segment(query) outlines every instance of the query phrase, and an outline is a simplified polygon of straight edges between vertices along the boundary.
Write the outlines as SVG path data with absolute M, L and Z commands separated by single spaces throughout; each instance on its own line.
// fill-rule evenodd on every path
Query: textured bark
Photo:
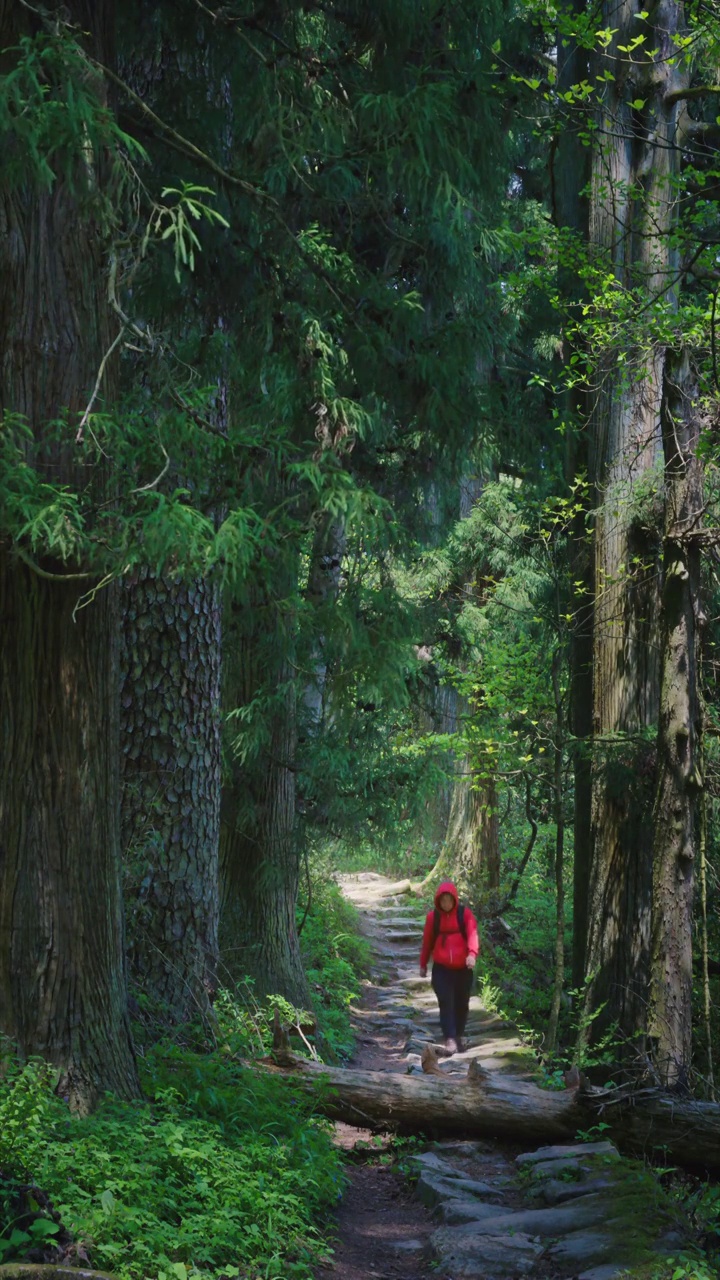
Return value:
M 326 611 L 336 600 L 339 592 L 343 558 L 346 542 L 345 522 L 341 519 L 323 520 L 316 533 L 311 553 L 306 598 L 314 610 Z M 326 637 L 321 633 L 314 636 L 309 662 L 309 676 L 302 694 L 303 706 L 310 734 L 320 732 L 325 718 L 327 670 Z
M 119 845 L 118 676 L 115 588 L 106 587 L 77 615 L 78 594 L 98 580 L 63 580 L 66 572 L 82 572 L 83 567 L 43 558 L 37 571 L 17 557 L 22 548 L 0 546 L 0 735 L 3 745 L 0 768 L 0 1031 L 12 1039 L 24 1055 L 40 1054 L 60 1069 L 60 1089 L 81 1109 L 106 1089 L 128 1097 L 139 1091 L 126 1011 Z M 103 279 L 103 243 L 88 211 L 59 180 L 49 193 L 28 185 L 0 193 L 0 346 L 2 411 L 24 415 L 33 433 L 27 452 L 38 472 L 51 483 L 108 496 L 102 467 L 88 463 L 76 441 L 77 415 L 84 410 L 112 338 Z M 88 35 L 93 53 L 104 62 L 111 61 L 112 3 L 67 3 L 62 10 Z M 36 21 L 26 8 L 0 2 L 0 47 L 7 50 Z M 110 366 L 102 391 L 109 400 L 114 392 Z M 66 412 L 68 425 L 60 432 L 47 429 Z
M 572 748 L 574 783 L 573 850 L 573 987 L 579 988 L 584 980 L 588 914 L 588 885 L 591 862 L 591 754 L 589 746 L 592 734 L 592 564 L 586 525 L 586 512 L 574 516 L 570 549 L 572 582 L 582 584 L 573 601 L 574 619 L 569 648 L 570 688 L 570 726 L 574 741 Z M 590 178 L 590 152 L 579 136 L 585 123 L 583 108 L 578 123 L 571 117 L 563 120 L 553 152 L 551 170 L 554 218 L 558 227 L 587 243 L 589 210 L 586 188 Z M 565 474 L 569 486 L 588 468 L 588 430 L 578 428 L 587 421 L 587 387 L 575 386 L 564 395 L 563 410 L 573 428 L 565 432 Z M 568 35 L 558 36 L 557 92 L 559 97 L 589 78 L 589 51 Z M 584 295 L 572 254 L 566 262 L 562 254 L 558 272 L 558 288 L 571 316 Z M 584 0 L 568 0 L 559 11 L 575 22 L 585 10 Z
M 697 618 L 699 613 L 700 553 L 697 537 L 703 502 L 702 469 L 696 454 L 699 426 L 695 403 L 696 387 L 685 352 L 680 357 L 667 359 L 663 408 L 666 502 L 663 575 L 662 686 L 658 738 L 658 785 L 655 799 L 650 1033 L 655 1042 L 654 1057 L 660 1080 L 667 1085 L 686 1084 L 691 1061 L 692 925 L 694 867 L 698 848 L 698 804 L 701 787 L 701 717 L 698 687 Z
M 433 867 L 423 880 L 423 885 L 427 886 L 434 882 L 440 872 L 457 783 L 456 779 L 448 773 L 426 803 L 424 813 L 418 823 L 417 842 L 423 849 L 440 851 Z M 421 733 L 454 734 L 458 732 L 460 716 L 465 704 L 457 690 L 451 684 L 438 684 L 435 674 L 428 683 L 427 696 L 419 708 L 418 721 Z M 452 757 L 448 754 L 448 769 L 452 764 Z M 464 762 L 457 768 L 464 769 L 468 766 Z
M 498 891 L 500 876 L 500 864 L 497 793 L 495 778 L 471 775 L 468 760 L 460 762 L 460 771 L 454 786 L 446 836 L 435 874 L 446 873 L 456 879 L 463 890 L 473 896 L 482 896 Z
M 286 1056 L 288 1084 L 316 1096 L 318 1108 L 325 1115 L 360 1127 L 397 1128 L 419 1132 L 454 1133 L 464 1136 L 506 1137 L 521 1142 L 561 1142 L 575 1139 L 578 1129 L 589 1129 L 601 1119 L 607 1127 L 602 1137 L 612 1139 L 623 1152 L 646 1156 L 654 1150 L 675 1162 L 715 1170 L 720 1169 L 720 1105 L 685 1101 L 650 1091 L 617 1101 L 608 1090 L 590 1094 L 579 1088 L 555 1093 L 498 1072 L 481 1072 L 478 1079 L 446 1079 L 329 1067 Z M 278 1067 L 254 1064 L 255 1068 L 283 1075 Z
M 554 869 L 556 906 L 553 991 L 545 1048 L 548 1053 L 554 1052 L 556 1044 L 565 971 L 565 890 L 564 867 L 565 815 L 565 784 L 564 767 L 565 741 L 564 722 L 565 714 L 560 687 L 560 671 L 561 655 L 559 650 L 553 655 L 552 668 L 552 679 L 556 719 L 555 736 L 553 747 L 553 804 L 556 833 Z
M 78 586 L 46 581 L 4 553 L 0 558 L 0 615 L 4 637 L 0 653 L 0 731 L 3 743 L 0 790 L 0 1029 L 26 1055 L 39 1054 L 61 1070 L 60 1091 L 83 1110 L 105 1089 L 130 1097 L 138 1088 L 127 1020 L 119 865 L 119 791 L 115 590 L 106 589 L 73 620 Z
M 130 970 L 145 994 L 162 1003 L 171 1019 L 178 1022 L 207 1011 L 216 982 L 219 907 L 218 864 L 220 816 L 220 605 L 214 585 L 199 581 L 190 584 L 154 577 L 143 570 L 125 582 L 123 589 L 121 740 L 123 758 L 122 841 L 126 864 L 126 893 Z
M 246 975 L 252 977 L 257 995 L 282 994 L 299 1008 L 309 1008 L 310 996 L 302 965 L 295 917 L 300 859 L 296 820 L 296 699 L 295 674 L 288 655 L 290 620 L 284 620 L 276 604 L 258 590 L 251 611 L 235 605 L 229 612 L 224 658 L 223 699 L 226 708 L 248 709 L 256 698 L 270 703 L 263 709 L 259 748 L 241 763 L 233 762 L 224 781 L 221 836 L 221 954 L 224 966 L 233 976 Z
M 662 461 L 660 414 L 665 352 L 649 340 L 641 349 L 627 351 L 625 362 L 618 364 L 616 351 L 608 352 L 597 371 L 597 390 L 591 425 L 591 468 L 599 509 L 595 533 L 594 732 L 609 748 L 603 760 L 596 754 L 592 782 L 592 862 L 590 878 L 586 1016 L 597 1015 L 593 1031 L 600 1032 L 616 1021 L 623 1037 L 632 1038 L 643 1032 L 646 1025 L 652 883 L 652 828 L 650 799 L 654 791 L 654 761 L 648 743 L 657 723 L 660 702 L 659 629 L 660 592 L 659 555 L 660 514 L 654 510 L 647 494 L 659 483 Z M 676 266 L 670 233 L 674 216 L 673 174 L 679 158 L 674 146 L 676 107 L 667 104 L 665 93 L 676 86 L 679 69 L 670 65 L 680 12 L 673 0 L 661 0 L 645 25 L 629 0 L 605 0 L 602 23 L 616 32 L 602 68 L 612 67 L 616 79 L 606 82 L 593 161 L 590 240 L 601 261 L 606 260 L 621 286 L 637 290 L 640 298 L 666 297 Z M 618 47 L 639 34 L 647 35 L 647 47 L 658 48 L 655 61 L 629 59 Z M 630 106 L 633 99 L 646 103 L 642 111 Z M 638 513 L 640 500 L 646 507 L 641 519 Z
M 142 571 L 123 581 L 121 732 L 123 775 L 122 824 L 130 972 L 145 994 L 162 1006 L 162 1016 L 179 1023 L 208 1010 L 217 982 L 219 905 L 219 851 L 221 767 L 220 718 L 221 608 L 217 586 L 200 579 L 190 582 Z M 197 25 L 186 27 L 161 6 L 140 0 L 122 6 L 122 78 L 148 106 L 165 119 L 170 107 L 182 133 L 185 106 L 201 89 L 210 110 L 225 109 L 230 140 L 231 103 L 218 102 L 213 48 Z M 199 297 L 174 290 L 144 301 L 157 309 L 146 318 L 160 330 L 188 336 L 201 326 L 207 339 L 223 330 L 218 287 Z M 223 375 L 219 373 L 212 402 L 205 411 L 217 433 L 227 434 L 228 387 Z M 158 186 L 176 182 L 177 156 L 149 139 Z M 196 491 L 192 476 L 177 469 L 174 457 L 158 489 L 166 494 L 183 487 Z M 179 82 L 194 86 L 184 105 L 176 99 Z M 143 355 L 129 374 L 136 381 L 143 376 Z

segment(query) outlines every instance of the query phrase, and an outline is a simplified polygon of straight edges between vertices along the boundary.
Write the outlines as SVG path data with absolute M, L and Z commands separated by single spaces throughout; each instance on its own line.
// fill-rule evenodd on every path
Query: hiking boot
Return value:
M 447 1038 L 444 1043 L 444 1047 L 446 1051 L 449 1055 L 455 1054 L 458 1050 L 458 1046 L 456 1041 L 452 1038 Z
M 467 1043 L 464 1038 L 458 1036 L 457 1043 L 457 1053 L 464 1053 L 467 1047 Z

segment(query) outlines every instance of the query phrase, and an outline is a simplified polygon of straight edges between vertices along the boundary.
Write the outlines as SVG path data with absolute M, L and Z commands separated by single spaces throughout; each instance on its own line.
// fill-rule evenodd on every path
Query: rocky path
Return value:
M 379 1148 L 373 1155 L 371 1134 L 338 1124 L 337 1139 L 348 1150 L 351 1162 L 349 1186 L 338 1217 L 338 1243 L 333 1264 L 322 1276 L 334 1280 L 425 1280 L 430 1273 L 442 1280 L 500 1280 L 528 1276 L 533 1280 L 610 1280 L 630 1267 L 651 1263 L 683 1246 L 683 1233 L 657 1180 L 638 1163 L 622 1160 L 610 1143 L 598 1141 L 525 1152 L 502 1141 L 427 1141 L 422 1150 L 410 1146 L 399 1173 Z M 418 959 L 424 912 L 415 899 L 387 897 L 391 882 L 371 872 L 341 878 L 343 892 L 360 910 L 363 930 L 372 942 L 376 960 L 371 980 L 366 982 L 361 1007 L 353 1011 L 359 1040 L 353 1065 L 374 1070 L 417 1072 L 423 1050 L 440 1039 L 437 1006 L 429 981 L 418 976 Z M 438 1062 L 443 1074 L 465 1076 L 474 1057 L 489 1071 L 528 1073 L 533 1060 L 511 1027 L 485 1009 L 476 995 L 471 1000 L 466 1052 Z

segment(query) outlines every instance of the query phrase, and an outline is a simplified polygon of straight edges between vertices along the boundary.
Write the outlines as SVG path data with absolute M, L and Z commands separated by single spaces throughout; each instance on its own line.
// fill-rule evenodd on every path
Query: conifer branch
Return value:
M 88 580 L 98 575 L 88 571 L 72 573 L 56 573 L 45 570 L 41 567 L 19 547 L 15 545 L 14 552 L 21 561 L 33 572 L 39 577 L 45 580 L 63 582 L 61 581 L 68 581 Z
M 125 93 L 132 102 L 140 108 L 144 115 L 182 151 L 200 162 L 218 177 L 256 199 L 267 205 L 276 207 L 275 199 L 238 175 L 226 169 L 190 140 L 179 133 L 153 111 L 135 91 L 119 76 L 103 64 L 94 59 L 90 59 L 97 68 L 113 83 Z
M 89 401 L 80 421 L 75 438 L 76 443 L 82 443 L 83 433 L 99 391 L 102 380 L 108 361 L 123 337 L 125 330 L 123 325 L 101 360 L 95 384 Z M 105 452 L 100 448 L 101 453 Z

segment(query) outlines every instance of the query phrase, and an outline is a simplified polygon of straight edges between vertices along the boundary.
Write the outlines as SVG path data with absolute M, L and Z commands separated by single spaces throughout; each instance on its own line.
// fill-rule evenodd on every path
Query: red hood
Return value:
M 455 884 L 450 881 L 442 882 L 436 891 L 434 900 L 436 907 L 439 907 L 439 899 L 442 894 L 449 893 L 453 896 L 455 908 L 457 906 L 458 900 L 458 893 Z

